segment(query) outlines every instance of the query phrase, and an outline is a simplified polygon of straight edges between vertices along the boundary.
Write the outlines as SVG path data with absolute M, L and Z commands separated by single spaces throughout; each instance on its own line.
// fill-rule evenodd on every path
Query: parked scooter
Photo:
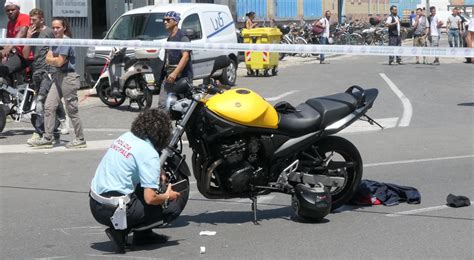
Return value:
M 148 63 L 149 60 L 158 56 L 159 50 L 145 50 L 139 49 L 135 50 L 135 57 L 131 58 L 126 55 L 126 48 L 120 48 L 113 47 L 102 72 L 94 87 L 101 101 L 105 104 L 111 107 L 117 107 L 123 104 L 128 96 L 130 104 L 136 102 L 140 110 L 148 109 L 152 106 L 153 93 L 155 86 L 155 79 L 152 68 Z
M 275 192 L 289 194 L 292 198 L 291 203 L 298 217 L 313 220 L 321 220 L 331 211 L 343 205 L 351 199 L 361 180 L 363 168 L 362 158 L 356 147 L 349 141 L 341 137 L 333 136 L 359 119 L 364 118 L 371 123 L 377 123 L 365 114 L 373 105 L 378 93 L 377 89 L 363 89 L 358 86 L 352 86 L 344 92 L 328 96 L 311 98 L 295 107 L 285 101 L 273 106 L 252 90 L 243 88 L 232 89 L 218 85 L 213 80 L 208 80 L 208 84 L 193 86 L 185 79 L 180 79 L 171 92 L 176 93 L 175 98 L 168 105 L 172 119 L 177 121 L 168 147 L 161 151 L 160 164 L 172 180 L 187 179 L 190 173 L 182 148 L 182 137 L 185 132 L 192 151 L 192 168 L 199 192 L 208 199 L 251 198 L 255 222 L 257 222 L 257 196 Z M 214 70 L 221 69 L 229 64 L 227 57 L 223 56 L 215 60 Z

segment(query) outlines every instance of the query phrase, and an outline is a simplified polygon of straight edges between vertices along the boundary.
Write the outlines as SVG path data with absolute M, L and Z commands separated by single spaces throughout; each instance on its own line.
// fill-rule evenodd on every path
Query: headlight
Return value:
M 89 47 L 87 50 L 86 56 L 89 58 L 94 58 L 95 56 L 95 47 Z

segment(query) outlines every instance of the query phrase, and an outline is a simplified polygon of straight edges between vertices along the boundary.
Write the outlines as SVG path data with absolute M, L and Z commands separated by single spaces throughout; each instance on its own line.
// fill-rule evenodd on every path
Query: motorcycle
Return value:
M 114 47 L 111 51 L 101 74 L 94 87 L 101 101 L 110 107 L 117 107 L 123 104 L 128 96 L 130 104 L 136 102 L 140 110 L 148 109 L 152 106 L 153 93 L 155 86 L 155 79 L 152 68 L 147 62 L 159 54 L 158 50 L 136 50 L 135 58 L 131 58 L 126 55 L 126 48 L 119 49 Z M 113 88 L 121 90 L 118 96 L 114 96 L 112 92 Z M 137 55 L 140 53 L 144 55 Z
M 8 80 L 0 76 L 0 133 L 3 131 L 6 124 L 6 120 L 9 115 L 15 122 L 20 122 L 25 115 L 30 115 L 32 123 L 34 126 L 36 117 L 31 116 L 34 112 L 36 106 L 35 97 L 35 91 L 25 79 L 25 81 L 16 75 L 12 75 L 13 79 Z M 3 66 L 1 69 L 5 69 Z
M 191 173 L 183 155 L 182 140 L 185 132 L 192 152 L 192 168 L 199 192 L 209 199 L 251 198 L 254 223 L 258 223 L 257 212 L 257 196 L 278 192 L 291 195 L 291 204 L 299 218 L 318 221 L 350 200 L 361 180 L 363 169 L 362 159 L 357 149 L 350 141 L 334 135 L 360 118 L 378 124 L 366 114 L 373 105 L 378 93 L 377 89 L 364 89 L 354 85 L 342 93 L 316 98 L 311 98 L 295 107 L 285 102 L 273 106 L 252 90 L 243 88 L 230 89 L 211 80 L 198 86 L 194 86 L 184 79 L 180 79 L 174 86 L 168 97 L 167 108 L 176 124 L 169 145 L 161 151 L 160 160 L 162 168 L 171 177 L 172 183 L 178 179 L 187 179 Z M 215 61 L 214 70 L 226 67 L 229 61 L 226 57 L 218 57 Z

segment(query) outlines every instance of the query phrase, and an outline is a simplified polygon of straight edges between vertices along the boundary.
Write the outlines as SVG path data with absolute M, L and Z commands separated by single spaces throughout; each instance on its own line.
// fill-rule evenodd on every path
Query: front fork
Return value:
M 169 157 L 173 156 L 174 151 L 173 147 L 177 147 L 176 146 L 184 133 L 185 127 L 189 121 L 191 116 L 192 115 L 194 110 L 198 104 L 198 101 L 194 100 L 191 103 L 182 120 L 178 121 L 178 122 L 175 129 L 173 130 L 172 135 L 170 142 L 167 147 L 162 150 L 160 157 L 160 168 L 162 168 L 164 164 L 167 160 Z

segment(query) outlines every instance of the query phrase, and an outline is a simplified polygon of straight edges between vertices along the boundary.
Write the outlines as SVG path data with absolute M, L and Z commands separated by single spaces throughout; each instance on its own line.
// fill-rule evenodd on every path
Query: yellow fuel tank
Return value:
M 249 89 L 241 88 L 237 88 L 226 91 L 222 94 L 215 95 L 205 102 L 207 108 L 223 118 L 230 121 L 247 126 L 276 129 L 278 126 L 278 114 L 272 105 L 266 101 L 259 95 Z

